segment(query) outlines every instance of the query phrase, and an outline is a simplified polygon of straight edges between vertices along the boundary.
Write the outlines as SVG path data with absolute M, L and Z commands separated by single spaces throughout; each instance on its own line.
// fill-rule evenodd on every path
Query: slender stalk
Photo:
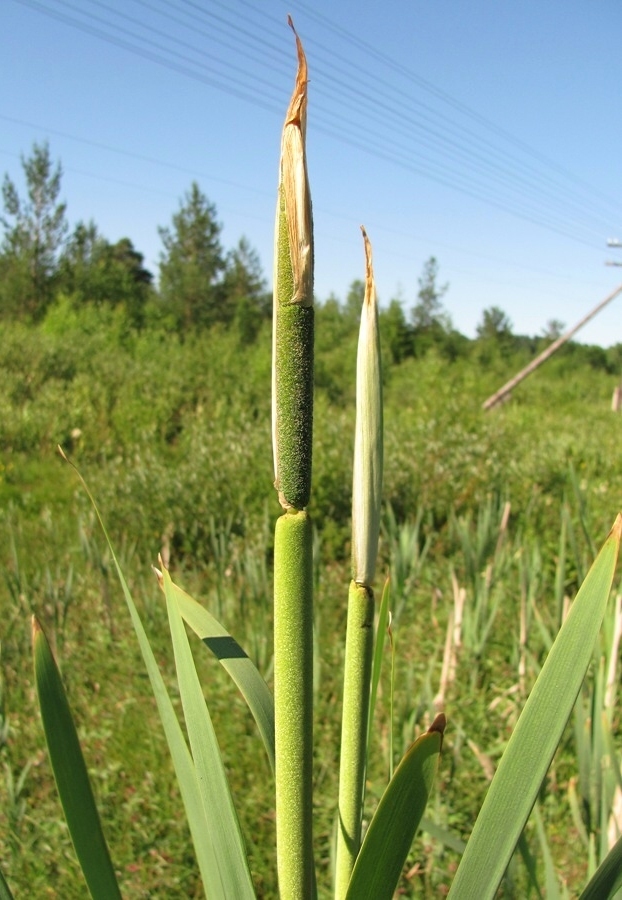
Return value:
M 312 533 L 311 520 L 306 512 L 290 510 L 278 519 L 275 535 L 274 652 L 275 725 L 277 837 L 279 883 L 281 900 L 312 897 L 314 893 L 314 879 L 312 833 L 312 779 L 313 745 L 312 701 L 313 681 L 312 627 L 313 601 Z
M 337 845 L 335 896 L 338 900 L 345 897 L 352 870 L 360 848 L 365 777 L 370 684 L 374 637 L 374 617 L 375 607 L 373 590 L 352 581 L 349 592 L 345 660 L 339 795 L 339 815 Z
M 366 260 L 366 282 L 357 358 L 357 406 L 353 481 L 352 544 L 352 561 L 353 577 L 349 593 L 345 662 L 339 793 L 339 808 L 335 884 L 336 900 L 343 900 L 360 847 L 364 798 L 371 677 L 374 636 L 374 594 L 371 586 L 374 578 L 379 535 L 383 460 L 383 421 L 379 329 L 370 243 L 363 229 Z
M 312 833 L 313 695 L 313 577 L 311 520 L 305 509 L 310 497 L 313 408 L 313 250 L 311 208 L 306 167 L 305 139 L 307 96 L 307 65 L 300 40 L 296 34 L 298 65 L 296 82 L 283 128 L 275 242 L 273 358 L 273 445 L 276 488 L 284 514 L 277 520 L 275 537 L 274 646 L 275 752 L 277 859 L 280 900 L 307 900 L 316 896 Z

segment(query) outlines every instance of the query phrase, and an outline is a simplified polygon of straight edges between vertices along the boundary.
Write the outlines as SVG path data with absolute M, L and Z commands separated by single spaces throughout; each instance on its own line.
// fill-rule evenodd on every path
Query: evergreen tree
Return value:
M 344 336 L 344 327 L 342 305 L 338 297 L 332 292 L 323 302 L 316 298 L 315 303 L 315 345 L 316 349 L 315 370 L 316 378 L 321 370 L 323 354 L 332 350 L 336 347 L 341 347 Z
M 413 353 L 413 337 L 412 328 L 408 325 L 402 305 L 398 299 L 394 298 L 390 302 L 388 308 L 380 311 L 380 330 L 383 340 L 387 347 L 389 359 L 394 363 L 398 364 Z
M 348 324 L 353 327 L 357 328 L 360 322 L 365 292 L 365 283 L 360 279 L 356 279 L 351 282 L 344 306 L 344 316 Z
M 235 300 L 242 296 L 250 297 L 259 305 L 266 305 L 266 284 L 258 254 L 251 246 L 246 237 L 242 237 L 239 241 L 237 247 L 227 253 L 225 265 L 225 272 L 223 282 L 224 292 L 230 299 Z
M 35 144 L 30 158 L 21 157 L 26 185 L 27 199 L 21 199 L 13 181 L 5 174 L 2 190 L 4 215 L 0 219 L 4 232 L 0 250 L 0 314 L 39 319 L 52 297 L 59 254 L 67 228 L 65 215 L 66 205 L 58 202 L 61 186 L 62 169 L 59 163 L 53 165 L 47 143 Z
M 225 308 L 233 315 L 240 337 L 241 343 L 249 343 L 254 340 L 263 320 L 270 318 L 272 311 L 272 296 L 267 291 L 259 257 L 246 238 L 242 236 L 237 246 L 227 254 L 222 287 Z
M 509 318 L 497 305 L 483 310 L 481 322 L 476 326 L 476 331 L 478 338 L 486 340 L 502 341 L 512 336 L 512 324 Z
M 60 262 L 59 273 L 59 285 L 62 290 L 73 296 L 74 302 L 81 303 L 91 302 L 97 305 L 107 304 L 115 306 L 124 304 L 135 323 L 141 323 L 144 306 L 151 293 L 152 275 L 143 265 L 143 255 L 135 249 L 130 239 L 126 237 L 111 245 L 99 232 L 92 220 L 89 224 L 79 223 L 68 241 Z
M 172 311 L 181 330 L 188 330 L 197 326 L 210 326 L 218 322 L 230 321 L 232 313 L 224 302 L 222 276 L 225 266 L 220 239 L 221 228 L 216 219 L 216 209 L 200 190 L 197 183 L 193 182 L 178 211 L 172 218 L 172 227 L 158 229 L 164 248 L 160 260 L 160 291 L 163 302 Z
M 418 301 L 412 310 L 411 317 L 414 328 L 418 331 L 432 331 L 439 330 L 447 332 L 451 329 L 451 321 L 449 316 L 443 308 L 441 301 L 448 289 L 448 284 L 438 285 L 438 262 L 433 255 L 424 264 L 422 275 L 418 281 L 419 286 Z
M 564 332 L 566 328 L 565 323 L 558 319 L 553 318 L 547 321 L 545 328 L 543 331 L 543 337 L 547 340 L 551 342 L 558 339 Z

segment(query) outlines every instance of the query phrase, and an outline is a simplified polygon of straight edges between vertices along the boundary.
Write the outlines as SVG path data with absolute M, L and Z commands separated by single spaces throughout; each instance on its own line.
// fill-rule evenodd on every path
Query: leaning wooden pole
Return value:
M 622 290 L 622 284 L 597 305 L 573 327 L 556 340 L 500 389 L 486 400 L 483 405 L 484 410 L 491 409 L 501 402 L 512 390 L 516 386 L 551 356 L 580 329 L 618 295 Z

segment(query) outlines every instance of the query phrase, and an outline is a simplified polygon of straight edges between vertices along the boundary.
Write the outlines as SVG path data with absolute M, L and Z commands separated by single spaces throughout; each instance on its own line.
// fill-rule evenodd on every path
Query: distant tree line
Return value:
M 0 219 L 3 231 L 0 247 L 0 317 L 39 322 L 55 300 L 62 295 L 78 308 L 84 304 L 124 306 L 134 324 L 141 326 L 149 316 L 163 316 L 180 332 L 218 324 L 237 324 L 244 340 L 252 340 L 262 322 L 270 313 L 271 304 L 258 256 L 244 237 L 233 250 L 225 252 L 220 239 L 221 229 L 215 208 L 194 182 L 184 197 L 169 226 L 158 229 L 163 245 L 159 263 L 159 283 L 156 291 L 153 275 L 144 267 L 144 258 L 127 236 L 113 243 L 100 234 L 95 222 L 79 222 L 70 233 L 65 204 L 61 200 L 61 165 L 53 163 L 47 143 L 34 145 L 30 157 L 21 157 L 27 195 L 23 198 L 7 173 L 2 184 L 3 213 Z
M 263 322 L 270 317 L 272 305 L 258 255 L 244 236 L 233 249 L 224 251 L 216 209 L 194 181 L 183 197 L 169 225 L 158 229 L 162 243 L 157 284 L 129 236 L 112 243 L 100 233 L 94 222 L 78 222 L 70 232 L 65 204 L 61 199 L 62 166 L 52 161 L 48 143 L 34 144 L 30 156 L 21 158 L 27 196 L 22 197 L 7 173 L 2 184 L 2 236 L 0 244 L 0 319 L 42 320 L 51 306 L 60 299 L 78 309 L 86 305 L 123 307 L 133 325 L 140 328 L 156 320 L 183 334 L 217 325 L 237 328 L 242 343 L 253 342 Z M 509 354 L 533 355 L 561 334 L 565 324 L 552 319 L 540 337 L 514 335 L 512 323 L 502 309 L 496 305 L 484 310 L 473 342 L 456 330 L 442 301 L 450 286 L 439 281 L 439 263 L 433 255 L 424 263 L 414 304 L 407 312 L 401 299 L 391 299 L 380 311 L 384 353 L 393 364 L 434 350 L 449 360 L 475 352 L 482 365 Z M 364 291 L 363 281 L 354 280 L 343 303 L 333 295 L 318 305 L 318 317 L 327 325 L 327 340 L 339 345 L 345 336 L 356 336 Z M 622 364 L 622 352 L 594 347 L 584 351 L 592 365 L 618 372 Z

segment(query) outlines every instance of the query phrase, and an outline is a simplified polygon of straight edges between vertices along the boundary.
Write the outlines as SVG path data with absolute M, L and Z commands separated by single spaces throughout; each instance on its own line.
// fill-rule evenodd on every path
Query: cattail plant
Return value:
M 349 591 L 345 657 L 336 862 L 336 898 L 345 897 L 352 870 L 360 848 L 366 766 L 370 684 L 374 639 L 374 622 L 375 608 L 373 588 L 380 527 L 383 466 L 383 415 L 379 327 L 371 245 L 363 228 L 366 266 L 365 290 L 358 345 L 356 383 L 356 414 L 353 480 L 352 519 L 352 579 Z
M 306 507 L 310 500 L 313 408 L 313 343 L 314 339 L 312 214 L 306 163 L 307 63 L 300 39 L 296 36 L 298 67 L 294 91 L 289 105 L 282 134 L 279 184 L 275 233 L 272 406 L 275 483 L 283 513 L 276 523 L 274 561 L 274 669 L 277 853 L 280 891 L 283 900 L 313 896 L 315 889 L 312 837 L 313 689 L 313 585 L 312 526 Z

